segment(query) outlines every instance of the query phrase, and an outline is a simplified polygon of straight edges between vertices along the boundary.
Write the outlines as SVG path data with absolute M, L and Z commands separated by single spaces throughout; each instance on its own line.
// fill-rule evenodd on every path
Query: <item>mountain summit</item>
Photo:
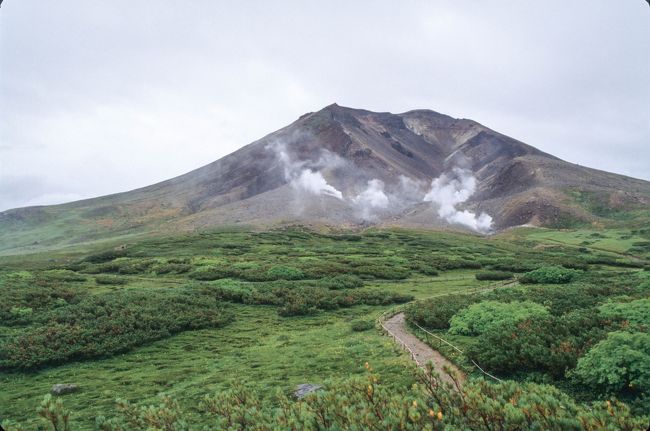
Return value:
M 466 229 L 485 233 L 522 224 L 558 226 L 580 222 L 597 222 L 614 210 L 650 206 L 650 182 L 631 178 L 571 164 L 468 119 L 458 119 L 429 110 L 414 110 L 400 114 L 380 113 L 343 107 L 333 104 L 317 112 L 305 114 L 291 124 L 212 163 L 178 177 L 133 191 L 54 206 L 20 208 L 0 213 L 0 252 L 46 246 L 55 246 L 137 233 L 191 230 L 227 225 L 269 226 L 293 223 L 340 226 L 371 225 Z

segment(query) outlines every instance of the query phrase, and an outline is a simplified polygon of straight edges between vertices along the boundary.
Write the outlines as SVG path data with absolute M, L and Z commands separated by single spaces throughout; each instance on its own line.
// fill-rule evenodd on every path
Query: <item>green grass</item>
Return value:
M 378 315 L 382 309 L 378 307 L 358 307 L 307 317 L 281 318 L 272 307 L 233 305 L 237 318 L 233 323 L 222 329 L 187 332 L 111 358 L 87 362 L 77 362 L 32 373 L 6 373 L 0 376 L 2 417 L 34 424 L 33 408 L 55 383 L 77 383 L 82 391 L 65 396 L 66 405 L 77 413 L 75 423 L 91 429 L 94 416 L 112 409 L 115 398 L 120 397 L 139 402 L 153 402 L 160 392 L 176 396 L 187 407 L 195 407 L 204 395 L 227 388 L 236 381 L 253 386 L 270 396 L 279 388 L 288 393 L 299 383 L 318 383 L 328 379 L 341 379 L 364 372 L 363 364 L 367 361 L 386 380 L 403 387 L 412 384 L 412 374 L 408 371 L 409 360 L 390 340 L 375 329 L 362 332 L 351 331 L 350 322 L 357 318 Z
M 571 247 L 584 255 L 586 250 L 594 254 L 603 254 L 618 258 L 623 258 L 635 260 L 650 260 L 650 240 L 647 228 L 636 229 L 632 228 L 600 229 L 593 228 L 571 229 L 559 231 L 548 229 L 540 228 L 536 229 L 523 229 L 519 231 L 532 241 L 552 243 Z
M 483 289 L 494 283 L 489 281 L 479 281 L 475 279 L 476 270 L 452 270 L 435 277 L 430 277 L 418 275 L 403 281 L 393 282 L 374 282 L 368 283 L 369 288 L 376 289 L 389 289 L 403 293 L 413 295 L 415 299 L 422 299 L 430 297 L 453 293 L 461 293 L 470 292 Z
M 589 229 L 584 229 L 557 231 L 546 229 L 537 229 L 528 235 L 529 238 L 537 240 L 546 240 L 574 246 L 587 246 L 592 249 L 621 254 L 626 253 L 632 246 L 634 242 L 643 240 L 643 238 L 637 235 L 631 234 L 629 230 L 615 230 Z
M 89 296 L 143 289 L 203 289 L 220 282 L 192 280 L 192 271 L 213 267 L 228 274 L 241 289 L 262 293 L 295 288 L 306 294 L 329 288 L 325 281 L 342 274 L 363 279 L 364 286 L 349 291 L 398 292 L 418 299 L 489 290 L 506 282 L 478 281 L 475 274 L 506 263 L 537 266 L 577 260 L 586 266 L 583 255 L 597 254 L 604 250 L 622 254 L 635 242 L 645 239 L 641 234 L 621 240 L 624 231 L 604 231 L 588 245 L 580 245 L 593 231 L 557 232 L 549 230 L 526 230 L 488 238 L 456 233 L 402 230 L 370 230 L 357 234 L 326 234 L 297 229 L 256 232 L 226 229 L 194 234 L 151 238 L 122 238 L 101 243 L 71 245 L 67 248 L 26 255 L 0 257 L 0 325 L 0 352 L 3 341 L 29 328 L 48 324 L 43 320 L 51 308 L 61 306 L 61 296 L 72 303 Z M 289 393 L 298 383 L 316 383 L 362 373 L 366 361 L 389 383 L 405 388 L 413 382 L 409 358 L 377 329 L 354 332 L 351 327 L 353 321 L 373 319 L 395 306 L 391 304 L 380 306 L 358 305 L 347 308 L 320 308 L 308 316 L 280 317 L 278 305 L 225 303 L 225 308 L 234 314 L 234 320 L 223 327 L 182 332 L 108 358 L 88 359 L 33 371 L 0 371 L 0 417 L 37 425 L 34 409 L 54 383 L 78 383 L 80 392 L 64 396 L 66 405 L 74 412 L 80 429 L 92 429 L 94 417 L 112 411 L 115 398 L 125 398 L 137 403 L 152 403 L 161 392 L 174 396 L 191 413 L 203 396 L 229 387 L 233 382 L 241 382 L 271 396 L 277 388 Z M 91 263 L 84 258 L 119 246 L 125 246 L 127 255 L 106 263 Z M 156 267 L 179 264 L 192 266 L 189 272 L 156 274 Z M 114 276 L 127 281 L 124 285 L 96 284 L 97 276 Z M 33 307 L 33 313 L 21 320 L 12 315 L 11 308 Z M 292 276 L 300 272 L 300 279 L 284 281 L 285 273 Z M 464 345 L 473 341 L 468 337 L 453 339 Z M 576 253 L 579 246 L 587 249 L 588 253 Z

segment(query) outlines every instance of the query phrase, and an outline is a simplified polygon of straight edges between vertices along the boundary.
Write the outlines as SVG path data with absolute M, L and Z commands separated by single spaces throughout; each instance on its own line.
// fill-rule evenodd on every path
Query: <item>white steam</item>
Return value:
M 286 150 L 285 144 L 277 144 L 270 147 L 276 154 L 284 169 L 284 177 L 294 189 L 317 195 L 331 196 L 342 200 L 343 196 L 341 192 L 327 182 L 320 171 L 305 167 L 305 162 L 294 161 Z
M 492 217 L 485 213 L 477 214 L 468 210 L 461 210 L 456 207 L 467 201 L 476 191 L 477 181 L 470 170 L 457 167 L 433 180 L 427 193 L 426 183 L 400 175 L 399 182 L 388 186 L 378 178 L 367 179 L 357 168 L 337 155 L 322 149 L 318 160 L 295 160 L 287 150 L 284 142 L 268 144 L 267 149 L 274 152 L 283 170 L 285 180 L 298 194 L 292 203 L 299 206 L 298 211 L 302 212 L 305 204 L 303 193 L 319 196 L 333 197 L 348 204 L 358 218 L 365 220 L 374 220 L 381 216 L 399 213 L 420 202 L 430 202 L 436 206 L 439 217 L 449 223 L 462 225 L 476 231 L 485 233 L 492 230 Z M 357 194 L 344 196 L 342 192 L 327 182 L 322 172 L 337 172 L 357 184 L 361 181 L 367 180 L 366 187 Z
M 396 193 L 399 197 L 398 201 L 402 207 L 405 207 L 416 204 L 423 201 L 423 197 L 426 192 L 424 191 L 428 185 L 424 181 L 418 180 L 402 175 L 400 175 Z
M 458 168 L 454 168 L 451 174 L 443 174 L 432 181 L 430 191 L 424 196 L 424 200 L 438 205 L 438 215 L 447 222 L 466 226 L 476 231 L 482 232 L 486 232 L 490 231 L 492 224 L 492 217 L 485 213 L 478 215 L 468 210 L 459 211 L 456 206 L 468 200 L 476 190 L 476 179 L 469 170 Z
M 373 212 L 377 209 L 386 209 L 389 205 L 389 199 L 384 190 L 384 183 L 378 179 L 373 179 L 367 182 L 367 188 L 361 193 L 352 199 L 353 202 L 361 212 L 362 218 L 367 219 L 373 218 Z
M 291 185 L 295 188 L 317 195 L 325 195 L 334 197 L 343 200 L 343 196 L 341 192 L 334 187 L 327 183 L 321 172 L 308 169 L 303 169 L 298 176 L 291 181 Z

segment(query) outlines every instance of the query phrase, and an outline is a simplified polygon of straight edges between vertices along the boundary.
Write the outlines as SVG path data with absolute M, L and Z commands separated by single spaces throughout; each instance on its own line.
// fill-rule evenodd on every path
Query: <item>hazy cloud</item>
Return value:
M 246 2 L 146 0 L 104 2 L 5 0 L 0 11 L 0 208 L 55 202 L 127 190 L 176 176 L 217 159 L 295 120 L 300 115 L 332 103 L 381 111 L 401 112 L 416 108 L 428 108 L 459 117 L 470 118 L 569 161 L 650 180 L 650 87 L 646 78 L 650 75 L 650 11 L 644 1 L 581 0 L 449 2 L 444 0 L 403 2 Z

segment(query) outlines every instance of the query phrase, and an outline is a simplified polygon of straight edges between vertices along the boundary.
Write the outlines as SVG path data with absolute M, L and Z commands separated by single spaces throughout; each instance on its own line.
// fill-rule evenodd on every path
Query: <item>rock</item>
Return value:
M 78 385 L 74 384 L 56 384 L 52 386 L 51 393 L 53 395 L 61 395 L 71 393 L 73 393 L 79 390 L 79 389 Z
M 296 399 L 301 399 L 312 393 L 317 391 L 318 390 L 322 389 L 322 386 L 314 384 L 310 384 L 306 383 L 307 384 L 300 384 L 296 386 L 296 390 L 294 391 L 294 395 Z

